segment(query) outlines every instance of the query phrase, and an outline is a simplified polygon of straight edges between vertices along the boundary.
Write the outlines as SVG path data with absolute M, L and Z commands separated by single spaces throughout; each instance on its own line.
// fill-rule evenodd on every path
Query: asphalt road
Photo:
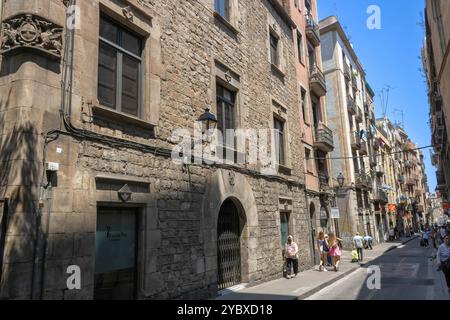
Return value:
M 443 273 L 437 271 L 431 259 L 434 253 L 433 248 L 424 248 L 419 246 L 419 239 L 415 239 L 405 245 L 390 251 L 373 261 L 369 265 L 359 269 L 342 279 L 307 298 L 306 300 L 450 300 L 450 295 L 447 290 Z M 378 282 L 375 275 L 373 266 L 379 267 L 380 281 Z M 379 289 L 376 288 L 377 283 L 380 284 Z M 374 289 L 369 289 L 368 284 Z

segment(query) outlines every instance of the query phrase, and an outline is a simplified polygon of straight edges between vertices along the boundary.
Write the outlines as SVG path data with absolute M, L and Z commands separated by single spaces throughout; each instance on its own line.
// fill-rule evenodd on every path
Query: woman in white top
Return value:
M 444 243 L 441 244 L 438 249 L 437 256 L 437 260 L 439 267 L 443 272 L 444 273 L 448 289 L 449 294 L 450 292 L 450 240 L 450 236 L 446 235 L 444 239 Z

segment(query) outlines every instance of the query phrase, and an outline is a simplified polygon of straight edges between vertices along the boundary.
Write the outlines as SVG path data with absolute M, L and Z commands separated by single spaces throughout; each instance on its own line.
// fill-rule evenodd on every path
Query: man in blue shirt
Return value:
M 372 244 L 373 242 L 373 238 L 371 236 L 367 235 L 364 237 L 364 241 L 366 245 L 366 247 L 372 250 L 373 250 Z
M 363 237 L 361 237 L 359 232 L 357 232 L 355 237 L 353 239 L 353 244 L 356 249 L 358 253 L 359 262 L 363 260 L 363 251 L 364 241 Z

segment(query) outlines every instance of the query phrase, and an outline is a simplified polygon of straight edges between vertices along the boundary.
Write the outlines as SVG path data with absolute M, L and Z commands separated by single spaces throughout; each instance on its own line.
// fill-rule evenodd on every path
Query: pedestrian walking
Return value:
M 285 246 L 285 253 L 287 269 L 287 277 L 288 279 L 294 277 L 296 277 L 298 273 L 298 245 L 293 241 L 293 237 L 294 236 L 290 235 L 288 237 L 288 241 Z M 292 275 L 292 268 L 293 270 L 294 275 Z
M 364 237 L 364 241 L 367 249 L 373 250 L 373 238 L 371 236 L 367 235 Z
M 444 274 L 446 281 L 448 289 L 448 293 L 450 294 L 450 240 L 450 236 L 446 236 L 444 239 L 444 243 L 441 244 L 438 249 L 437 256 L 437 260 L 439 268 L 438 270 L 442 270 Z
M 395 232 L 393 227 L 391 226 L 388 232 L 389 234 L 389 241 L 394 241 L 395 239 Z
M 327 267 L 331 267 L 332 265 L 332 258 L 329 253 L 329 252 L 328 250 L 327 258 L 326 263 L 327 261 L 326 265 Z M 329 251 L 330 249 L 329 242 L 329 238 L 328 234 L 325 234 L 325 241 L 326 239 L 328 246 Z
M 432 227 L 430 235 L 431 241 L 435 250 L 437 249 L 436 241 L 437 231 L 435 227 Z
M 355 236 L 353 238 L 353 245 L 355 249 L 356 249 L 358 253 L 358 257 L 359 261 L 362 261 L 363 259 L 363 251 L 364 241 L 363 237 L 361 237 L 359 232 L 357 232 Z
M 426 228 L 423 232 L 423 236 L 424 246 L 427 247 L 429 246 L 429 234 L 430 234 L 428 229 Z
M 445 236 L 447 235 L 447 231 L 445 226 L 443 224 L 440 229 L 440 243 L 441 245 L 444 241 Z
M 329 254 L 331 257 L 332 261 L 332 265 L 336 273 L 339 269 L 340 258 L 342 254 L 342 239 L 335 237 L 337 236 L 333 233 L 332 232 L 329 236 L 329 245 L 330 249 Z
M 323 231 L 320 231 L 318 237 L 318 243 L 320 254 L 320 258 L 319 271 L 323 271 L 327 272 L 328 271 L 326 267 L 327 262 L 327 258 L 329 250 L 329 246 L 327 240 Z

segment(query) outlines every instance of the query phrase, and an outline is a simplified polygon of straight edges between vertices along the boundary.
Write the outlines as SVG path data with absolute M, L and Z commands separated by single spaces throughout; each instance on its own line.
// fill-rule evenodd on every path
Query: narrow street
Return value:
M 431 260 L 433 253 L 432 247 L 426 248 L 419 247 L 419 238 L 408 243 L 384 254 L 370 263 L 370 265 L 375 265 L 380 267 L 381 273 L 381 289 L 377 290 L 369 290 L 366 284 L 367 279 L 370 275 L 367 272 L 369 266 L 359 269 L 331 285 L 309 297 L 305 300 L 416 300 L 450 300 L 450 296 L 447 292 L 445 281 L 442 272 L 437 272 Z

